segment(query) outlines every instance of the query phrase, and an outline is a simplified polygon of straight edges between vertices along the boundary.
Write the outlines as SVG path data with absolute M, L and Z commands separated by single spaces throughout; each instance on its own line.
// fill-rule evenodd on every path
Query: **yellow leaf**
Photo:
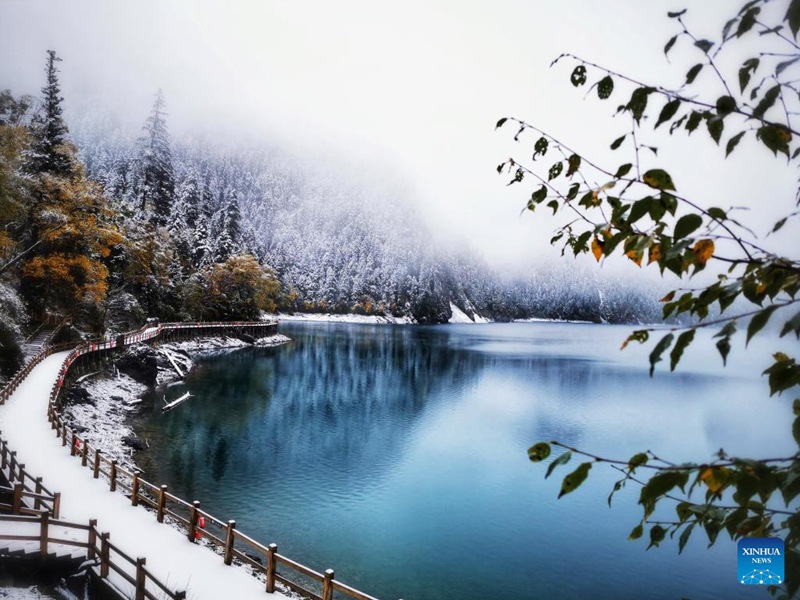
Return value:
M 671 291 L 660 300 L 660 302 L 668 302 L 673 300 L 675 295 L 675 290 Z
M 711 467 L 701 473 L 700 478 L 707 486 L 713 494 L 719 494 L 726 484 L 730 476 L 730 470 L 724 467 L 715 468 Z
M 649 255 L 648 264 L 659 261 L 662 256 L 660 244 L 654 244 L 649 251 Z
M 699 264 L 704 266 L 714 253 L 715 247 L 714 242 L 708 239 L 698 240 L 694 246 L 693 251 L 695 259 Z
M 599 262 L 603 254 L 603 243 L 596 237 L 592 239 L 591 248 L 592 253 L 598 262 Z
M 643 256 L 643 252 L 639 250 L 631 250 L 626 252 L 626 256 L 638 266 L 641 267 L 641 264 Z

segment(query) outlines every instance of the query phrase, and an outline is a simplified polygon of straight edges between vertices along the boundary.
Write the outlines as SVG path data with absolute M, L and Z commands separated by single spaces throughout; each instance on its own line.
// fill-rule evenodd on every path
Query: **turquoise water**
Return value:
M 155 395 L 135 424 L 138 434 L 150 440 L 151 449 L 138 457 L 146 477 L 189 500 L 200 499 L 204 508 L 264 543 L 277 542 L 280 552 L 316 569 L 335 568 L 336 578 L 385 600 L 604 598 L 768 598 L 767 592 L 737 585 L 735 545 L 724 539 L 709 551 L 698 533 L 680 557 L 674 544 L 645 552 L 646 542 L 625 540 L 640 518 L 635 487 L 621 491 L 610 509 L 605 501 L 618 473 L 598 463 L 581 489 L 557 501 L 561 477 L 578 462 L 544 480 L 545 467 L 528 462 L 526 450 L 534 441 L 555 439 L 607 456 L 625 459 L 646 448 L 675 461 L 709 459 L 721 446 L 732 453 L 761 456 L 797 451 L 789 434 L 787 400 L 769 399 L 760 373 L 769 358 L 769 347 L 735 348 L 729 368 L 722 370 L 712 344 L 696 342 L 677 372 L 648 377 L 645 348 L 618 349 L 631 328 L 599 325 L 540 323 L 420 327 L 281 322 L 280 330 L 294 341 L 277 349 L 247 349 L 202 359 L 184 384 L 169 389 L 170 398 L 188 389 L 196 396 L 168 414 L 160 414 L 161 392 Z

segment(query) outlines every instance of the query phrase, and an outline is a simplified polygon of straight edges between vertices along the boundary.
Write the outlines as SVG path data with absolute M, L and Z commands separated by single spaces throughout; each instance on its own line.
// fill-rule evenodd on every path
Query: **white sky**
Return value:
M 739 4 L 731 0 L 675 1 L 604 0 L 498 0 L 494 1 L 410 0 L 400 4 L 374 1 L 172 0 L 126 2 L 111 0 L 0 0 L 0 87 L 36 94 L 42 85 L 45 50 L 52 47 L 63 57 L 61 80 L 67 103 L 84 90 L 105 100 L 138 127 L 148 113 L 155 90 L 164 88 L 173 132 L 198 129 L 255 132 L 289 141 L 313 169 L 318 158 L 335 156 L 366 170 L 375 158 L 409 182 L 419 210 L 444 237 L 466 236 L 495 263 L 547 253 L 547 241 L 557 222 L 542 215 L 519 215 L 533 185 L 507 187 L 493 169 L 509 156 L 529 157 L 534 137 L 514 143 L 512 129 L 494 132 L 494 123 L 502 116 L 519 116 L 553 133 L 582 153 L 603 160 L 613 169 L 631 157 L 607 151 L 609 142 L 627 129 L 627 119 L 612 119 L 614 108 L 631 93 L 618 87 L 611 100 L 602 103 L 569 85 L 570 63 L 549 69 L 551 60 L 566 51 L 651 82 L 679 83 L 696 58 L 676 47 L 672 66 L 665 61 L 662 48 L 677 26 L 665 13 L 689 5 L 689 23 L 694 23 L 701 38 L 715 36 Z M 782 213 L 791 209 L 795 175 L 754 143 L 724 162 L 704 131 L 689 155 L 684 135 L 661 147 L 658 165 L 671 171 L 680 192 L 693 194 L 706 206 L 759 205 L 759 196 L 769 196 L 770 210 Z M 771 221 L 757 218 L 759 230 L 765 231 Z M 762 187 L 765 176 L 773 181 L 767 194 Z

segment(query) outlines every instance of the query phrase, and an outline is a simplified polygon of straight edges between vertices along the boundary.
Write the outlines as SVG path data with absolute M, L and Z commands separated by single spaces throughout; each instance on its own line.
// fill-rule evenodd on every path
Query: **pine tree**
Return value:
M 53 50 L 48 50 L 46 66 L 47 84 L 42 88 L 43 100 L 41 108 L 34 117 L 32 125 L 32 144 L 29 155 L 29 169 L 34 173 L 48 173 L 60 176 L 71 176 L 73 172 L 73 165 L 70 152 L 66 151 L 68 129 L 62 117 L 63 110 L 61 104 L 63 100 L 61 96 L 56 63 L 61 61 Z
M 150 115 L 143 128 L 145 133 L 140 140 L 141 147 L 140 164 L 139 200 L 141 213 L 154 225 L 163 226 L 167 224 L 171 211 L 174 193 L 174 174 L 169 136 L 166 121 L 165 103 L 162 90 L 159 90 Z

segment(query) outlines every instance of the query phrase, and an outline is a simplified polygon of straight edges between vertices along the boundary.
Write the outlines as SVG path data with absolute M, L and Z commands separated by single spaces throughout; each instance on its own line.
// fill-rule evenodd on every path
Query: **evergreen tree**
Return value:
M 145 133 L 141 140 L 139 196 L 140 211 L 153 225 L 162 226 L 167 224 L 171 211 L 174 193 L 174 174 L 169 136 L 166 121 L 165 103 L 162 90 L 159 90 L 150 115 L 143 128 Z
M 73 165 L 71 153 L 66 149 L 68 129 L 62 117 L 63 110 L 61 104 L 63 100 L 61 96 L 56 63 L 61 61 L 53 50 L 48 50 L 46 66 L 47 83 L 42 89 L 43 99 L 41 108 L 34 117 L 32 125 L 32 145 L 29 152 L 29 169 L 34 173 L 48 173 L 60 176 L 69 176 L 73 174 Z

